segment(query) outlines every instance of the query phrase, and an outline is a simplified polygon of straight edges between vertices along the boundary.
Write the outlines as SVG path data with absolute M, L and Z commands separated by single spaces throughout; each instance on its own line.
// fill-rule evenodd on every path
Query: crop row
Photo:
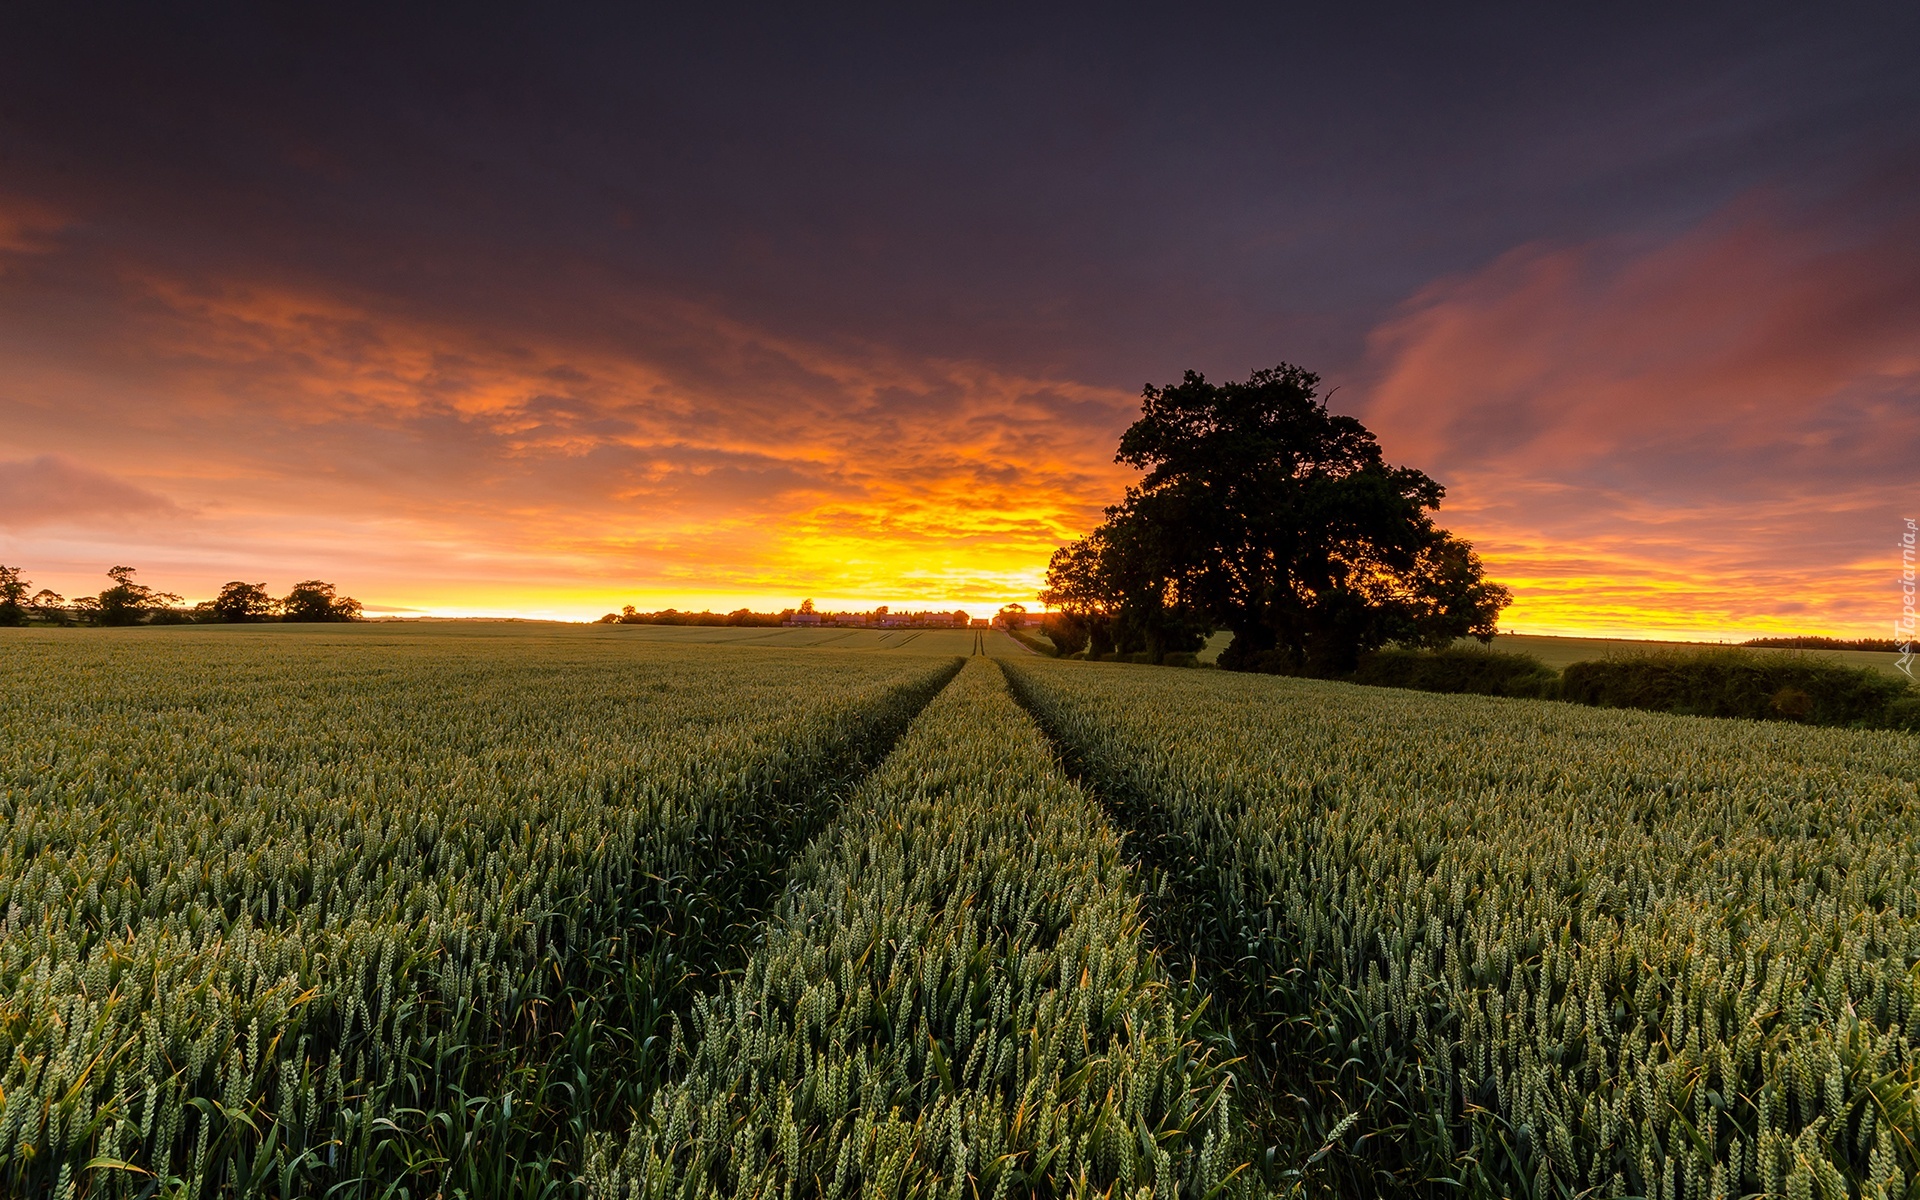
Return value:
M 1899 735 L 1704 721 L 1474 697 L 1439 698 L 1338 684 L 1027 660 L 1005 664 L 1017 693 L 1126 827 L 1162 898 L 1156 927 L 1216 988 L 1266 1074 L 1265 1089 L 1315 1139 L 1356 1114 L 1338 1152 L 1349 1189 L 1535 1196 L 1914 1196 L 1920 1174 L 1920 810 L 1913 739 Z
M 664 1062 L 654 1039 L 777 893 L 781 867 L 830 814 L 833 797 L 880 755 L 953 670 L 953 662 L 759 652 L 747 663 L 723 652 L 513 643 L 352 644 L 208 639 L 202 646 L 121 639 L 73 645 L 18 642 L 0 684 L 0 1194 L 357 1194 L 400 1179 L 415 1193 L 544 1194 L 578 1173 L 577 1142 L 598 1113 L 637 1103 Z
M 673 1077 L 637 1115 L 625 1141 L 602 1137 L 588 1163 L 591 1192 L 605 1200 L 675 1196 L 820 1197 L 1216 1196 L 1245 1186 L 1232 1080 L 1199 1034 L 1200 1008 L 1191 992 L 1170 985 L 1144 938 L 1138 900 L 1119 840 L 1093 802 L 1059 772 L 1047 744 L 986 658 L 973 657 L 806 854 L 746 968 L 696 1004 L 684 1033 L 675 1028 Z

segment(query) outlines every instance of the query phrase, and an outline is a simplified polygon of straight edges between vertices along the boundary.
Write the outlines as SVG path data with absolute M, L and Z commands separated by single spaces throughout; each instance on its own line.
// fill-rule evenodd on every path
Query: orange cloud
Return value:
M 83 261 L 98 273 L 87 320 L 0 328 L 0 506 L 0 556 L 62 591 L 86 591 L 109 562 L 136 562 L 151 583 L 198 598 L 228 579 L 331 577 L 364 600 L 391 608 L 595 615 L 621 603 L 768 607 L 797 601 L 981 606 L 1031 598 L 1052 549 L 1091 527 L 1131 478 L 1110 456 L 1138 401 L 1128 392 L 966 360 L 930 359 L 851 339 L 811 341 L 755 327 L 696 304 L 608 288 L 593 329 L 536 331 L 519 321 L 453 320 L 384 297 L 228 269 L 217 279 L 184 268 Z M 1891 545 L 1920 459 L 1920 223 L 1901 217 L 1790 220 L 1752 200 L 1664 243 L 1523 246 L 1477 272 L 1427 287 L 1375 331 L 1361 409 L 1394 460 L 1421 466 L 1450 486 L 1445 522 L 1473 540 L 1518 598 L 1506 622 L 1529 631 L 1713 636 L 1779 631 L 1883 633 L 1893 613 Z M 10 314 L 32 314 L 66 245 L 57 219 L 0 218 L 0 245 L 39 250 L 0 283 Z
M 1892 540 L 1915 505 L 1914 474 L 1920 466 L 1920 220 L 1789 223 L 1751 200 L 1664 245 L 1524 246 L 1481 272 L 1428 287 L 1373 339 L 1380 375 L 1365 412 L 1395 457 L 1420 464 L 1451 485 L 1448 523 L 1477 541 L 1494 572 L 1516 588 L 1509 622 L 1529 631 L 1655 631 L 1703 635 L 1821 629 L 1884 635 L 1892 616 Z
M 0 195 L 0 260 L 9 254 L 37 254 L 51 250 L 55 244 L 55 236 L 70 223 L 63 215 L 51 206 L 25 198 Z M 4 270 L 4 262 L 0 261 L 0 270 Z
M 767 335 L 682 304 L 629 311 L 621 343 L 526 339 L 445 326 L 335 296 L 255 285 L 208 285 L 148 274 L 138 278 L 140 327 L 113 350 L 112 373 L 137 385 L 110 389 L 56 372 L 20 372 L 13 403 L 39 441 L 80 443 L 201 513 L 184 541 L 257 545 L 282 558 L 290 541 L 371 581 L 360 589 L 398 604 L 442 608 L 484 595 L 547 595 L 566 611 L 599 611 L 618 598 L 831 598 L 951 604 L 1030 598 L 1051 548 L 1090 524 L 1121 479 L 1087 425 L 1118 426 L 1133 403 L 1127 396 L 1064 381 L 1009 376 L 979 363 L 911 361 L 874 346 L 828 349 Z M 371 548 L 410 547 L 390 563 Z
M 124 523 L 145 518 L 167 518 L 180 516 L 180 508 L 164 497 L 128 484 L 106 474 L 50 454 L 25 460 L 0 462 L 0 528 L 19 528 L 108 519 Z

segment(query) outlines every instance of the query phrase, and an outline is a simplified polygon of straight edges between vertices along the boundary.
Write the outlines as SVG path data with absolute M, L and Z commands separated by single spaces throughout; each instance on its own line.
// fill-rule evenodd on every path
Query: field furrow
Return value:
M 638 1103 L 664 1063 L 656 1033 L 732 956 L 782 882 L 780 870 L 957 667 L 958 660 L 614 645 L 555 639 L 229 638 L 17 642 L 0 685 L 0 1193 L 12 1195 L 376 1195 L 402 1183 L 410 1194 L 553 1195 L 576 1186 L 578 1137 L 595 1114 Z
M 675 1049 L 679 1065 L 622 1138 L 601 1139 L 588 1170 L 597 1197 L 732 1196 L 1217 1196 L 1245 1185 L 1231 1077 L 1195 1035 L 1200 1015 L 1193 996 L 1171 985 L 1143 940 L 1138 898 L 1118 840 L 1093 803 L 1060 773 L 1040 732 L 1013 702 L 1000 671 L 977 656 L 932 704 L 805 857 L 745 970 L 700 1002 Z
M 1353 1194 L 1906 1196 L 1920 1175 L 1920 765 L 1910 736 L 1594 711 L 1540 702 L 1430 696 L 1295 680 L 1025 660 L 1004 664 L 1017 693 L 1125 825 L 1155 894 L 1157 931 L 1217 985 L 1240 1044 L 1256 1054 L 1269 1101 L 1300 1122 L 1304 1146 L 1339 1133 L 1328 1181 Z

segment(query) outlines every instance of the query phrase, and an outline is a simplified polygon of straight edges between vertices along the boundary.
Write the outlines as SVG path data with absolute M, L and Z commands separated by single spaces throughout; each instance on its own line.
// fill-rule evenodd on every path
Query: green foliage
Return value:
M 1208 672 L 1146 672 L 1027 659 L 1004 664 L 1018 692 L 1132 832 L 1161 935 L 1214 989 L 1271 1105 L 1291 1115 L 1350 1195 L 1402 1192 L 1489 1196 L 1864 1197 L 1920 1195 L 1920 808 L 1911 738 L 1895 733 L 1746 725 Z
M 1880 724 L 1887 728 L 1920 732 L 1920 695 L 1910 694 L 1897 698 L 1890 703 L 1881 715 Z
M 1059 656 L 1058 648 L 1050 641 L 1021 628 L 1009 628 L 1005 631 L 1016 641 L 1035 653 L 1052 657 Z
M 1058 772 L 1047 745 L 987 660 L 975 657 L 847 806 L 837 828 L 814 844 L 747 967 L 697 1004 L 672 1083 L 655 1094 L 623 1145 L 599 1139 L 587 1170 L 595 1197 L 1087 1196 L 1222 1196 L 1242 1188 L 1231 1078 L 1200 1042 L 1194 997 L 1171 987 L 1143 942 L 1137 898 L 1116 837 L 1092 802 Z
M 1693 653 L 1649 654 L 1572 663 L 1562 674 L 1563 698 L 1583 704 L 1707 716 L 1799 721 L 1822 725 L 1885 725 L 1899 716 L 1891 706 L 1913 694 L 1907 682 L 1872 670 L 1848 667 L 1820 659 L 1777 654 L 1764 655 L 1729 649 Z
M 1068 657 L 1083 652 L 1088 648 L 1089 638 L 1088 622 L 1067 613 L 1052 613 L 1043 618 L 1041 629 L 1054 648 L 1056 657 Z
M 1195 650 L 1203 646 L 1214 625 L 1179 589 L 1165 556 L 1155 542 L 1155 530 L 1120 507 L 1108 509 L 1108 521 L 1087 538 L 1058 550 L 1052 558 L 1041 600 L 1060 607 L 1066 617 L 1087 632 L 1091 653 L 1097 657 L 1111 652 L 1142 653 L 1156 662 L 1164 653 Z
M 1396 687 L 1443 693 L 1465 693 L 1548 699 L 1558 695 L 1558 675 L 1531 655 L 1458 647 L 1435 651 L 1386 649 L 1361 657 L 1351 682 L 1373 686 Z
M 201 636 L 133 641 L 43 634 L 14 641 L 0 682 L 0 1195 L 240 1195 L 550 1195 L 573 1188 L 582 1134 L 605 1115 L 640 1107 L 666 1062 L 666 1030 L 777 892 L 784 864 L 951 672 L 953 660 L 638 646 L 608 639 L 328 636 L 291 630 L 268 637 Z

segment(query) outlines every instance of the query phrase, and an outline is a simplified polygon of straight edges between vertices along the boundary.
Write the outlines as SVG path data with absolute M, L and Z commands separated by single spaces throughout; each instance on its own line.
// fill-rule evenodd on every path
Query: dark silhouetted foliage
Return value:
M 1034 653 L 1051 657 L 1058 656 L 1057 648 L 1049 641 L 1027 630 L 1015 627 L 1009 627 L 1004 630 L 1008 635 Z
M 1558 695 L 1559 678 L 1553 670 L 1530 655 L 1476 648 L 1450 648 L 1438 651 L 1384 649 L 1363 656 L 1352 678 L 1355 683 L 1447 693 L 1463 693 L 1550 699 Z
M 1739 644 L 1744 647 L 1814 650 L 1834 650 L 1880 652 L 1896 652 L 1900 646 L 1893 639 L 1881 638 L 1838 639 L 1823 636 L 1781 636 L 1753 638 Z
M 280 603 L 285 621 L 293 622 L 342 622 L 359 620 L 361 616 L 361 604 L 353 598 L 338 596 L 333 584 L 318 580 L 307 580 L 296 584 L 291 592 Z
M 90 614 L 92 621 L 104 626 L 127 626 L 141 623 L 181 600 L 178 594 L 157 591 L 135 581 L 136 568 L 117 564 L 106 572 L 115 584 L 99 594 Z
M 240 623 L 266 620 L 272 616 L 278 604 L 267 591 L 265 583 L 253 584 L 240 581 L 233 581 L 224 585 L 216 598 L 207 605 L 208 610 L 216 620 Z
M 1212 384 L 1190 370 L 1176 386 L 1145 388 L 1141 417 L 1123 434 L 1116 460 L 1147 472 L 1092 535 L 1055 553 L 1043 598 L 1065 612 L 1109 619 L 1112 648 L 1123 656 L 1144 651 L 1152 661 L 1198 649 L 1212 628 L 1232 629 L 1235 638 L 1220 660 L 1221 666 L 1337 677 L 1352 673 L 1361 654 L 1389 644 L 1441 649 L 1464 635 L 1490 640 L 1498 613 L 1511 599 L 1504 587 L 1488 582 L 1470 545 L 1433 524 L 1444 490 L 1420 471 L 1387 465 L 1372 434 L 1354 418 L 1330 414 L 1318 393 L 1319 377 L 1284 363 L 1238 383 Z
M 1054 553 L 1041 599 L 1087 629 L 1089 658 L 1120 656 L 1136 661 L 1159 662 L 1168 653 L 1198 651 L 1215 626 L 1210 618 L 1187 602 L 1172 581 L 1153 537 L 1140 519 L 1118 507 L 1108 509 L 1108 521 L 1087 538 L 1063 547 Z
M 1053 646 L 1056 656 L 1068 657 L 1086 650 L 1089 642 L 1088 624 L 1084 619 L 1063 613 L 1050 613 L 1043 619 L 1041 629 Z
M 1920 732 L 1920 694 L 1914 694 L 1909 688 L 1909 694 L 1893 700 L 1883 712 L 1880 724 L 1887 728 Z
M 1706 716 L 1799 721 L 1812 724 L 1881 726 L 1898 722 L 1914 694 L 1905 681 L 1871 670 L 1854 668 L 1823 660 L 1729 649 L 1696 653 L 1650 654 L 1573 663 L 1564 669 L 1561 680 L 1562 698 L 1584 704 Z
M 20 567 L 0 565 L 0 626 L 22 626 L 28 623 L 29 602 L 28 597 L 32 584 L 24 578 Z
M 724 614 L 707 611 L 695 612 L 670 609 L 654 612 L 640 612 L 629 604 L 618 614 L 609 613 L 600 619 L 601 624 L 648 624 L 682 626 L 721 626 L 777 627 L 793 610 L 777 613 L 759 613 L 743 608 Z M 801 611 L 810 612 L 810 602 L 804 602 Z
M 68 611 L 66 599 L 60 594 L 49 589 L 44 588 L 33 595 L 28 605 L 33 614 L 45 620 L 63 625 L 71 624 L 71 618 Z

